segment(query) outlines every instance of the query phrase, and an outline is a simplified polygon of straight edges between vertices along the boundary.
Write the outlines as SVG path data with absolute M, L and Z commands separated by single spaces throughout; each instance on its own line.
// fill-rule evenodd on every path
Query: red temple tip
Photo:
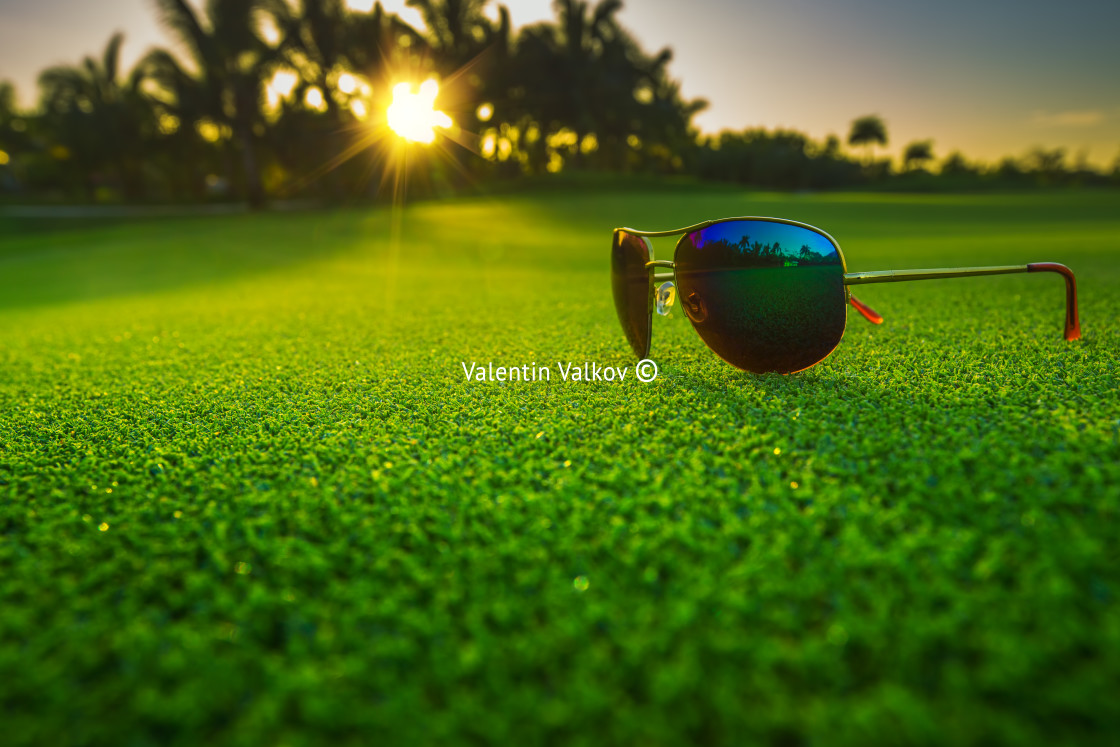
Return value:
M 884 318 L 874 310 L 861 302 L 854 296 L 850 296 L 849 299 L 851 304 L 865 319 L 874 324 L 881 324 Z
M 1027 272 L 1056 272 L 1064 277 L 1066 288 L 1066 316 L 1064 330 L 1064 338 L 1068 341 L 1078 340 L 1081 336 L 1076 289 L 1076 282 L 1073 272 L 1066 266 L 1058 263 L 1043 262 L 1027 264 Z

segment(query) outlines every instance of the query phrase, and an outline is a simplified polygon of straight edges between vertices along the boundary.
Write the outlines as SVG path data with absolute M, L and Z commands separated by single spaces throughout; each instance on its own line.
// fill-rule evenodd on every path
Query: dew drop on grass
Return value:
M 576 577 L 573 582 L 573 588 L 579 592 L 585 592 L 589 587 L 589 579 L 585 576 L 581 575 Z

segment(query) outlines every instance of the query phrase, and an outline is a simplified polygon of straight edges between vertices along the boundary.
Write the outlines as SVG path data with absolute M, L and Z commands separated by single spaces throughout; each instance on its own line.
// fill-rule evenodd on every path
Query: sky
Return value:
M 992 161 L 1006 155 L 1021 155 L 1034 146 L 1066 148 L 1069 155 L 1103 167 L 1120 156 L 1120 0 L 1068 0 L 1062 4 L 1031 0 L 627 0 L 618 18 L 651 53 L 667 46 L 675 52 L 669 73 L 681 82 L 685 98 L 706 98 L 710 107 L 693 120 L 704 133 L 761 126 L 794 128 L 818 138 L 834 133 L 844 139 L 854 117 L 878 113 L 888 125 L 889 151 L 897 155 L 911 140 L 932 139 L 938 158 L 958 149 L 970 158 Z M 126 33 L 123 60 L 129 66 L 153 45 L 171 46 L 148 0 L 0 0 L 0 78 L 15 81 L 23 105 L 34 103 L 37 73 L 51 64 L 76 63 L 86 54 L 99 53 L 114 30 Z M 552 17 L 551 0 L 507 0 L 514 27 Z M 382 5 L 420 27 L 417 14 L 400 0 L 384 0 Z M 349 0 L 358 6 L 371 0 Z

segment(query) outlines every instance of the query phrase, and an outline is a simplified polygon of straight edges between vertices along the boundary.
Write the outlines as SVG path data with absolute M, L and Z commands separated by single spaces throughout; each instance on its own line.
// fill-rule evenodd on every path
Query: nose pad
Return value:
M 656 295 L 656 309 L 659 315 L 668 316 L 676 298 L 676 290 L 675 285 L 671 282 L 666 282 L 659 286 Z
M 684 299 L 683 304 L 686 313 L 691 320 L 696 323 L 700 323 L 706 320 L 708 315 L 706 306 L 697 292 L 692 292 Z

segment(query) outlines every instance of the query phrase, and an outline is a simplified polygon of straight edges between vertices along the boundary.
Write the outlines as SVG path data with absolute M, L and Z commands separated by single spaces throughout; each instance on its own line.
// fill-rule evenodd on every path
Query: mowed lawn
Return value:
M 101 222 L 0 220 L 0 741 L 10 744 L 748 744 L 1115 744 L 1120 713 L 1120 192 L 1077 192 L 974 196 L 781 195 L 686 187 L 643 191 L 548 192 L 414 204 L 402 213 L 397 242 L 389 210 L 376 209 Z M 1059 275 L 1037 274 L 863 286 L 856 293 L 887 318 L 876 328 L 853 312 L 840 348 L 821 365 L 791 377 L 745 375 L 709 353 L 680 311 L 654 321 L 655 383 L 638 383 L 610 295 L 608 250 L 613 226 L 665 229 L 730 215 L 772 215 L 816 224 L 838 239 L 851 271 L 1057 261 L 1077 272 L 1084 339 L 1062 340 L 1064 293 Z M 550 382 L 467 382 L 461 364 L 550 366 Z M 631 367 L 621 384 L 560 381 L 557 362 Z M 659 258 L 671 258 L 672 240 L 654 240 Z

